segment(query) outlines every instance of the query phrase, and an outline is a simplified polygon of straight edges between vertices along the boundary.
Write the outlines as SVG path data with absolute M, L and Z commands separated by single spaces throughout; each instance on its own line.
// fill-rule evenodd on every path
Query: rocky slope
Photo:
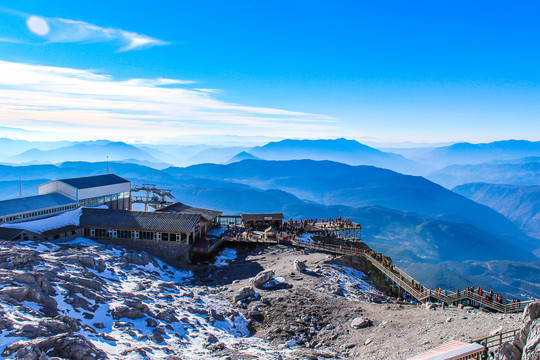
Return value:
M 65 244 L 0 243 L 0 353 L 3 359 L 46 359 L 54 357 L 68 359 L 296 359 L 350 358 L 363 359 L 401 359 L 452 339 L 467 340 L 487 335 L 494 329 L 518 328 L 519 316 L 492 314 L 470 309 L 428 307 L 399 302 L 385 295 L 385 284 L 365 263 L 354 258 L 340 258 L 281 246 L 249 249 L 225 249 L 215 262 L 191 267 L 189 271 L 175 269 L 148 255 L 100 245 L 83 238 Z

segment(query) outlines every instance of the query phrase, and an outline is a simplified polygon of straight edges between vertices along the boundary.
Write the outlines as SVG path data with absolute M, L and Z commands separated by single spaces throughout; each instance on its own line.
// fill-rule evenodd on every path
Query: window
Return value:
M 153 240 L 154 238 L 154 234 L 153 232 L 141 231 L 139 233 L 139 239 L 144 240 Z
M 118 238 L 127 239 L 131 239 L 132 237 L 132 233 L 131 231 L 123 230 L 118 230 L 117 232 L 117 236 Z

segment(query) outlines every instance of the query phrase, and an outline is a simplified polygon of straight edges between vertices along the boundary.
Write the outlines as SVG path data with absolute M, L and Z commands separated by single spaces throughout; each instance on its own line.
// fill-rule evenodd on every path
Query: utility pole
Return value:
M 23 197 L 22 188 L 22 175 L 20 175 L 20 186 L 19 197 L 21 198 Z
M 107 155 L 107 174 L 109 174 L 109 155 Z

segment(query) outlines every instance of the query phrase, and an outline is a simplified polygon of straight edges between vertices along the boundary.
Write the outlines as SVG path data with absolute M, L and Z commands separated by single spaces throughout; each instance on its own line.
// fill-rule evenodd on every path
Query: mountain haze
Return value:
M 398 154 L 384 152 L 360 143 L 354 140 L 349 140 L 342 138 L 333 140 L 284 140 L 277 142 L 271 142 L 265 145 L 252 148 L 248 152 L 256 157 L 267 160 L 298 160 L 302 159 L 321 160 L 327 160 L 354 165 L 371 165 L 406 173 L 422 173 L 425 169 L 419 164 Z
M 264 189 L 278 189 L 289 192 L 302 199 L 328 205 L 342 205 L 354 207 L 376 205 L 399 210 L 413 212 L 423 216 L 454 222 L 460 222 L 472 224 L 485 231 L 507 238 L 510 242 L 520 238 L 527 244 L 534 244 L 511 221 L 488 207 L 479 204 L 429 181 L 421 177 L 400 174 L 389 170 L 368 166 L 352 166 L 335 162 L 304 160 L 282 161 L 247 160 L 226 165 L 206 164 L 196 165 L 185 168 L 171 168 L 163 170 L 173 175 L 185 175 L 202 178 L 231 181 Z
M 506 185 L 479 183 L 472 183 L 459 186 L 452 190 L 475 201 L 490 207 L 507 217 L 519 226 L 523 232 L 540 240 L 540 186 L 528 186 Z
M 449 146 L 439 147 L 432 150 L 425 155 L 414 158 L 416 160 L 424 164 L 437 168 L 442 168 L 449 165 L 470 165 L 484 163 L 496 160 L 508 160 L 527 157 L 540 156 L 540 141 L 535 142 L 523 140 L 506 140 L 487 143 L 472 144 L 470 143 L 457 143 Z
M 473 183 L 480 182 L 502 184 L 511 184 L 525 186 L 529 186 L 540 185 L 540 161 L 530 162 L 520 162 L 524 160 L 517 160 L 509 162 L 494 162 L 475 165 L 452 165 L 431 173 L 426 176 L 430 180 L 449 188 L 468 183 Z
M 137 161 L 147 161 L 155 163 L 160 163 L 161 161 L 144 151 L 132 145 L 121 142 L 98 141 L 87 142 L 79 143 L 50 150 L 30 149 L 18 155 L 8 158 L 7 161 L 18 163 L 22 163 L 30 161 L 38 161 L 42 163 L 59 163 L 67 161 L 86 161 L 93 162 L 106 160 L 108 155 L 110 160 L 116 160 L 137 159 Z

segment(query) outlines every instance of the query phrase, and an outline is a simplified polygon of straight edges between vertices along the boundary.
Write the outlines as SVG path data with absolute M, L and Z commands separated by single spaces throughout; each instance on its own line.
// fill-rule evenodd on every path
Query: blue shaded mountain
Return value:
M 512 161 L 503 163 L 499 162 L 494 162 L 475 165 L 452 165 L 431 173 L 425 177 L 432 181 L 449 188 L 468 183 L 481 182 L 499 184 L 509 184 L 525 186 L 531 186 L 540 185 L 540 161 L 528 162 L 522 162 L 522 159 Z
M 514 222 L 524 232 L 530 236 L 540 239 L 540 186 L 524 186 L 478 183 L 472 183 L 459 186 L 452 190 L 457 193 L 467 197 L 472 200 L 490 207 L 502 214 Z
M 246 160 L 259 160 L 261 159 L 245 151 L 242 151 L 226 162 L 228 163 L 232 163 L 241 161 Z
M 185 160 L 186 163 L 191 164 L 214 163 L 220 164 L 228 162 L 229 160 L 240 152 L 246 151 L 250 148 L 246 147 L 239 147 L 236 146 L 232 147 L 219 147 L 207 149 L 201 151 Z
M 0 148 L 3 155 L 2 159 L 19 154 L 23 152 L 34 148 L 44 150 L 49 150 L 66 146 L 72 144 L 68 141 L 48 142 L 35 142 L 23 140 L 18 140 L 7 138 L 0 138 Z
M 343 205 L 353 207 L 376 205 L 403 211 L 413 212 L 419 215 L 454 222 L 458 222 L 471 224 L 485 231 L 505 238 L 510 242 L 516 241 L 536 248 L 538 244 L 527 237 L 509 220 L 494 210 L 470 200 L 424 178 L 400 174 L 389 170 L 368 166 L 352 166 L 335 162 L 306 160 L 282 161 L 246 160 L 226 165 L 204 164 L 183 168 L 172 168 L 163 170 L 172 175 L 185 175 L 202 178 L 227 180 L 264 189 L 279 189 L 290 193 L 302 199 L 326 205 Z
M 540 156 L 540 141 L 534 142 L 523 140 L 506 140 L 497 142 L 474 144 L 465 142 L 443 147 L 439 147 L 420 157 L 413 158 L 417 161 L 435 168 L 442 168 L 449 165 L 479 164 L 497 160 L 508 160 L 527 157 L 536 157 Z
M 139 161 L 147 161 L 157 163 L 162 162 L 144 151 L 134 146 L 121 142 L 112 142 L 106 140 L 85 142 L 50 150 L 30 149 L 18 155 L 10 157 L 7 161 L 18 163 L 22 163 L 32 161 L 38 161 L 42 163 L 58 163 L 68 161 L 85 161 L 92 162 L 105 160 L 109 155 L 109 160 L 113 161 L 115 160 L 136 159 Z
M 417 163 L 398 154 L 384 152 L 360 143 L 354 140 L 349 140 L 341 138 L 333 140 L 284 140 L 277 142 L 271 142 L 265 145 L 252 148 L 248 152 L 256 157 L 267 160 L 297 160 L 301 159 L 322 160 L 328 160 L 353 165 L 371 165 L 383 168 L 391 169 L 402 173 L 419 174 L 424 172 L 424 167 Z

